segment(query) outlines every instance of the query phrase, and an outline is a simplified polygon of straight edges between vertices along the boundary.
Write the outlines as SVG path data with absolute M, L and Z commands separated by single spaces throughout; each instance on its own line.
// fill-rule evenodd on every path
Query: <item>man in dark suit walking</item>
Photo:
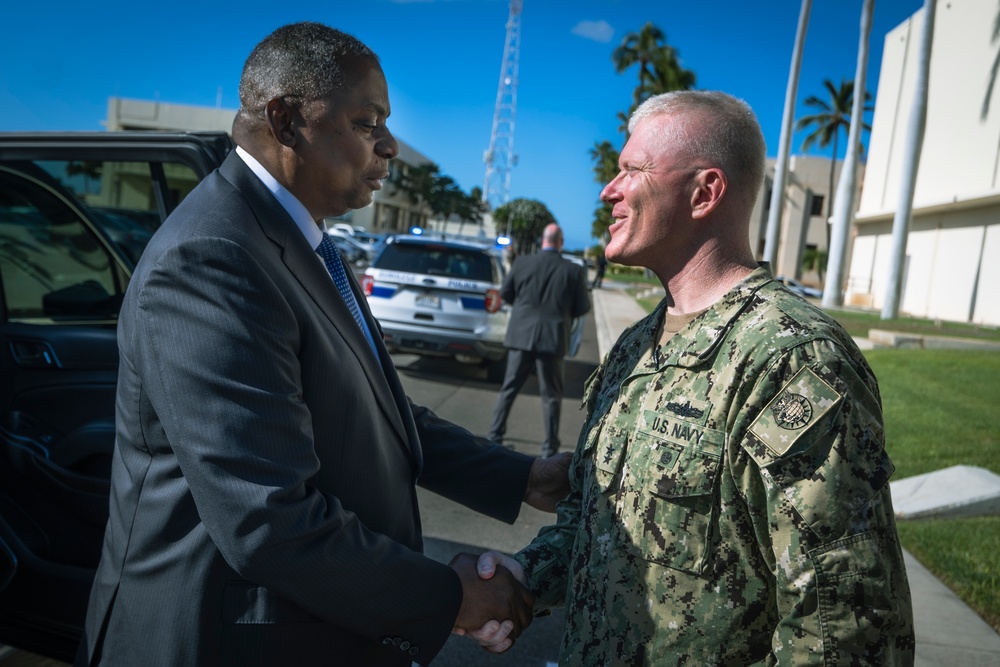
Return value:
M 453 630 L 479 629 L 489 618 L 510 619 L 517 632 L 530 622 L 530 595 L 510 577 L 494 590 L 477 585 L 474 559 L 458 559 L 450 567 L 423 556 L 415 483 L 499 519 L 513 522 L 523 500 L 550 511 L 565 492 L 565 465 L 512 453 L 409 403 L 356 281 L 320 228 L 321 220 L 370 204 L 399 148 L 385 123 L 390 111 L 386 81 L 375 54 L 355 38 L 317 23 L 298 23 L 280 28 L 258 44 L 247 60 L 240 83 L 241 106 L 232 129 L 238 148 L 179 205 L 150 242 L 129 284 L 118 327 L 120 365 L 110 515 L 77 665 L 341 665 L 409 667 L 430 662 Z
M 544 227 L 541 252 L 517 259 L 505 279 L 501 291 L 502 298 L 513 306 L 504 343 L 508 349 L 507 368 L 492 419 L 488 438 L 496 442 L 503 442 L 508 416 L 514 401 L 534 366 L 536 370 L 543 407 L 545 434 L 541 457 L 550 457 L 558 451 L 560 444 L 558 433 L 564 374 L 564 357 L 566 353 L 573 319 L 582 316 L 591 309 L 584 269 L 562 257 L 563 235 L 559 226 L 554 223 Z

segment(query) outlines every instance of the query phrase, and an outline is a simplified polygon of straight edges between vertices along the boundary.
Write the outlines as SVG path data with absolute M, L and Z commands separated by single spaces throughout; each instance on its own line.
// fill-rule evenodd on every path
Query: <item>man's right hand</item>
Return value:
M 449 564 L 459 575 L 463 588 L 463 602 L 455 623 L 455 630 L 461 634 L 469 633 L 489 649 L 490 645 L 504 643 L 509 640 L 511 644 L 532 621 L 534 596 L 518 580 L 510 570 L 502 566 L 491 566 L 492 574 L 488 577 L 483 577 L 478 566 L 479 558 L 471 554 L 458 554 Z M 494 642 L 483 640 L 502 635 Z M 495 627 L 492 633 L 486 629 Z M 507 630 L 511 635 L 507 639 Z M 509 642 L 502 650 L 509 647 Z
M 513 622 L 509 620 L 501 621 L 494 619 L 477 629 L 467 632 L 463 630 L 455 629 L 456 634 L 467 634 L 481 645 L 487 651 L 498 654 L 507 651 L 513 644 L 516 639 L 512 636 Z M 526 585 L 526 578 L 519 562 L 501 552 L 489 551 L 480 556 L 476 565 L 478 574 L 481 579 L 487 580 L 492 579 L 497 572 L 501 570 L 509 571 L 522 584 Z

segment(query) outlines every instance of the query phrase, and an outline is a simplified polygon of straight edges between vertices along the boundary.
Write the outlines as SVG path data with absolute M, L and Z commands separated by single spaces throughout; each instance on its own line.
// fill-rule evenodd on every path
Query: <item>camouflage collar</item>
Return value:
M 651 354 L 651 368 L 656 370 L 669 365 L 692 367 L 709 357 L 742 313 L 753 303 L 756 293 L 766 284 L 773 281 L 773 276 L 767 268 L 761 267 L 756 269 L 712 306 L 675 335 L 668 343 Z M 649 337 L 655 342 L 665 315 L 666 305 L 665 299 L 637 328 L 636 332 L 644 338 Z

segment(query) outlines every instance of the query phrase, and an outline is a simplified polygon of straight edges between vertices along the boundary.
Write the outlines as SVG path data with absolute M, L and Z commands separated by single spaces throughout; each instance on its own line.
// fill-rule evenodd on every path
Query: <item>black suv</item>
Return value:
M 118 355 L 115 330 L 120 305 L 133 268 L 153 231 L 202 178 L 220 164 L 234 144 L 226 133 L 0 133 L 0 476 L 0 642 L 63 660 L 72 660 L 80 635 L 108 512 L 109 475 L 113 446 Z

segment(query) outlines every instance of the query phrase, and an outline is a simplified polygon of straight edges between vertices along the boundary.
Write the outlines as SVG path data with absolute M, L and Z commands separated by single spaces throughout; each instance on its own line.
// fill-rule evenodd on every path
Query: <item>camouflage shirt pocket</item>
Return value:
M 621 527 L 627 548 L 643 559 L 686 572 L 700 574 L 704 571 L 709 557 L 713 524 L 717 519 L 717 490 L 725 433 L 699 427 L 700 438 L 697 445 L 677 442 L 639 431 L 630 445 L 631 453 L 620 505 Z

